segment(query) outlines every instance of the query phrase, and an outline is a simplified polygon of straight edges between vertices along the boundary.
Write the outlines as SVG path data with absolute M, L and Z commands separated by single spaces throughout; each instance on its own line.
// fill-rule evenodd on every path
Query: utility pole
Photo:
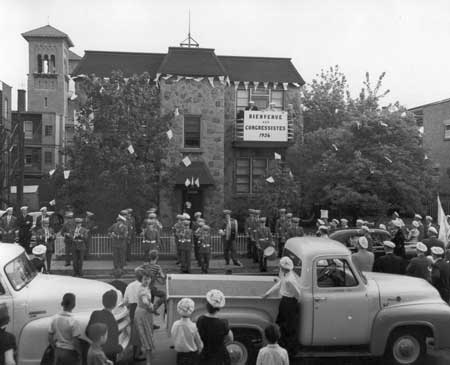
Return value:
M 17 116 L 17 139 L 18 153 L 16 183 L 16 204 L 19 209 L 23 204 L 24 173 L 24 131 L 22 115 L 19 109 Z

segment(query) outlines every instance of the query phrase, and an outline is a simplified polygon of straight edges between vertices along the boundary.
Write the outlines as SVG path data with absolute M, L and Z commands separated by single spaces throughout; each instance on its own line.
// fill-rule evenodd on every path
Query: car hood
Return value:
M 22 298 L 26 303 L 30 316 L 33 311 L 37 317 L 48 314 L 53 314 L 61 311 L 61 301 L 64 294 L 69 292 L 75 294 L 76 298 L 76 306 L 73 312 L 80 312 L 89 311 L 102 308 L 102 294 L 108 290 L 114 289 L 111 285 L 98 281 L 71 277 L 66 276 L 38 274 L 27 286 L 20 291 L 21 295 L 26 296 Z M 121 294 L 118 293 L 119 298 L 118 302 L 121 302 Z
M 380 303 L 382 307 L 393 305 L 406 304 L 416 302 L 443 302 L 437 290 L 429 283 L 423 279 L 402 275 L 397 275 L 380 273 L 364 272 L 364 275 L 370 280 L 375 281 L 379 289 Z

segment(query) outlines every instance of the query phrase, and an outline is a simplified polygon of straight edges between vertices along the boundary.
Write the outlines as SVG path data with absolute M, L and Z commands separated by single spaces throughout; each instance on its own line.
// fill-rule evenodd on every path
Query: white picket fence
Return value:
M 112 240 L 108 236 L 102 235 L 93 235 L 91 241 L 89 248 L 89 256 L 96 257 L 108 257 L 112 255 Z M 173 235 L 162 235 L 161 238 L 160 256 L 175 256 L 176 254 L 175 240 Z M 212 255 L 223 255 L 223 248 L 222 237 L 219 235 L 211 235 Z M 142 241 L 142 237 L 137 237 L 131 245 L 131 257 L 142 257 L 144 253 Z M 243 254 L 247 252 L 247 235 L 238 235 L 236 242 L 236 250 L 238 254 Z M 58 235 L 55 242 L 55 253 L 57 257 L 65 255 L 65 246 L 63 237 Z

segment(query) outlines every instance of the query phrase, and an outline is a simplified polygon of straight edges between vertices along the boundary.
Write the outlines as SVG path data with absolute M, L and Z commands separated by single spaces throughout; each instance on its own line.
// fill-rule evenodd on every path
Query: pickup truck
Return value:
M 42 274 L 37 272 L 20 245 L 13 243 L 0 243 L 0 304 L 5 303 L 8 309 L 11 320 L 6 330 L 15 335 L 18 347 L 17 358 L 17 365 L 39 365 L 48 344 L 48 329 L 53 315 L 62 310 L 60 304 L 63 296 L 67 291 L 76 294 L 76 307 L 74 311 L 75 318 L 79 320 L 82 326 L 83 334 L 92 310 L 102 309 L 102 294 L 106 291 L 114 288 L 108 284 L 102 282 L 65 276 L 49 275 Z M 130 321 L 127 308 L 122 305 L 122 294 L 118 292 L 118 305 L 113 312 L 119 327 L 119 342 L 125 350 L 118 357 L 127 361 L 130 354 Z M 87 341 L 85 337 L 83 342 L 86 348 Z
M 299 333 L 298 340 L 302 349 L 294 356 L 303 357 L 384 357 L 383 364 L 419 364 L 425 356 L 428 341 L 433 341 L 436 350 L 450 348 L 450 307 L 443 301 L 434 287 L 424 280 L 406 276 L 364 272 L 357 271 L 351 260 L 351 252 L 342 244 L 329 238 L 309 237 L 297 237 L 287 240 L 283 254 L 293 260 L 301 293 Z M 278 312 L 279 298 L 274 295 L 264 300 L 260 298 L 279 278 L 275 276 L 227 275 L 173 275 L 167 277 L 168 309 L 167 324 L 168 330 L 178 317 L 175 305 L 181 297 L 191 297 L 196 303 L 193 321 L 206 311 L 205 292 L 214 288 L 223 291 L 226 297 L 226 306 L 219 312 L 221 317 L 227 319 L 234 334 L 234 341 L 227 346 L 234 364 L 253 364 L 258 350 L 262 345 L 264 328 L 275 321 Z

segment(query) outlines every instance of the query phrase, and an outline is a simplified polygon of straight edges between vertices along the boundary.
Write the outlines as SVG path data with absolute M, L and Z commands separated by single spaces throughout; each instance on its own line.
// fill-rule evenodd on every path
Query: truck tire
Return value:
M 401 329 L 394 330 L 389 337 L 384 357 L 386 362 L 393 365 L 416 365 L 423 364 L 426 353 L 426 338 L 424 332 L 416 328 L 399 328 Z
M 256 359 L 258 351 L 258 349 L 255 345 L 255 340 L 258 341 L 259 340 L 252 332 L 242 331 L 234 331 L 234 341 L 227 344 L 227 349 L 230 355 L 231 361 L 231 365 L 253 365 L 256 363 Z

